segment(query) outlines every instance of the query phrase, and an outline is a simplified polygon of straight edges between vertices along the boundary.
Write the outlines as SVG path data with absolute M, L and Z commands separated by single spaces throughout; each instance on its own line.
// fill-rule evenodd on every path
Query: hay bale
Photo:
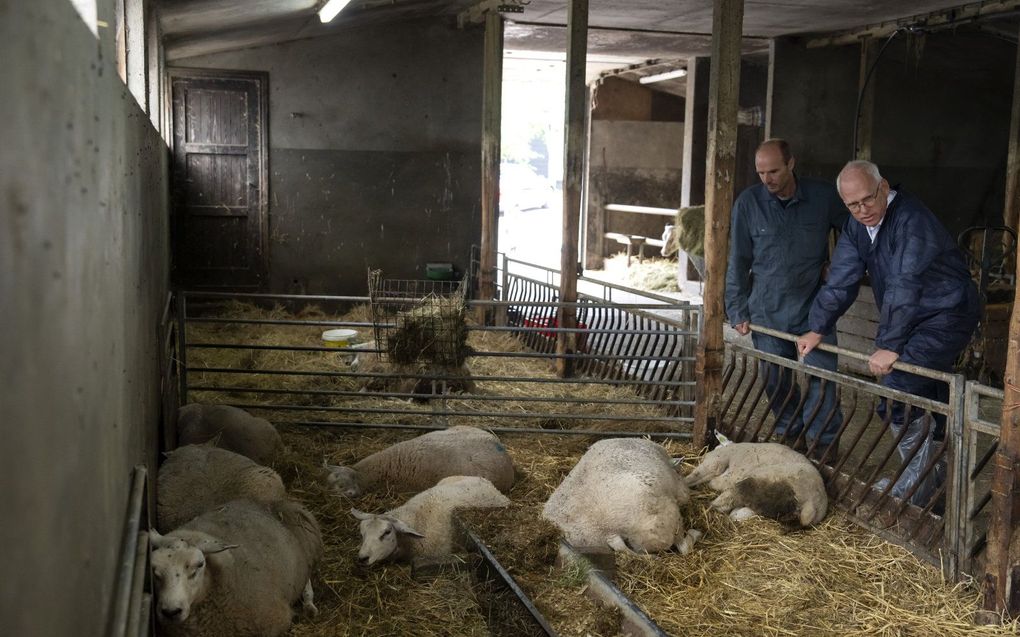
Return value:
M 391 360 L 399 364 L 428 363 L 439 366 L 458 367 L 462 365 L 470 351 L 466 346 L 467 330 L 465 319 L 465 305 L 461 298 L 440 297 L 433 295 L 422 300 L 418 306 L 397 314 L 396 328 L 389 332 L 384 339 L 386 351 Z
M 674 236 L 678 247 L 690 255 L 704 257 L 705 211 L 704 205 L 681 208 L 677 211 Z

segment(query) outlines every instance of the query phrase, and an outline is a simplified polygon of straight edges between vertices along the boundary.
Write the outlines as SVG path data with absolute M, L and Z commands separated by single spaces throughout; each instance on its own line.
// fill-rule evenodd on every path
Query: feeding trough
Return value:
M 349 347 L 357 338 L 358 334 L 357 330 L 351 329 L 330 329 L 322 332 L 321 339 L 326 347 L 341 348 Z

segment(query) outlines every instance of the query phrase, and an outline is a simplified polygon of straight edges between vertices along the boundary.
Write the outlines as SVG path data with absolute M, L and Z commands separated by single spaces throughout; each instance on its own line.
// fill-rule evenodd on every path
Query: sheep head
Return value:
M 173 536 L 164 536 L 150 529 L 151 562 L 157 601 L 157 615 L 162 624 L 180 624 L 187 620 L 193 607 L 204 599 L 210 587 L 210 576 L 207 566 L 207 556 L 233 548 L 238 545 L 228 545 L 214 538 L 191 540 Z
M 358 497 L 363 494 L 363 489 L 360 481 L 358 472 L 353 468 L 328 464 L 324 461 L 323 466 L 328 472 L 326 479 L 333 489 L 348 497 L 353 498 Z
M 360 531 L 362 538 L 362 543 L 359 550 L 358 561 L 364 565 L 371 565 L 392 557 L 398 551 L 401 538 L 423 538 L 424 535 L 402 521 L 392 516 L 368 514 L 352 508 L 351 512 L 354 517 L 360 521 Z

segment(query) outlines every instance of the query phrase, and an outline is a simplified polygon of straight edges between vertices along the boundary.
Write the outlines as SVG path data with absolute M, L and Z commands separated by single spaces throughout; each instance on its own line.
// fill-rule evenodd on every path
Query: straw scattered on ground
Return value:
M 619 253 L 605 259 L 602 271 L 594 271 L 590 273 L 592 277 L 619 283 L 623 285 L 641 290 L 655 292 L 678 292 L 679 288 L 677 283 L 678 269 L 677 261 L 673 259 L 654 257 L 646 257 L 641 263 L 632 255 L 630 267 L 627 266 L 627 258 L 625 253 Z

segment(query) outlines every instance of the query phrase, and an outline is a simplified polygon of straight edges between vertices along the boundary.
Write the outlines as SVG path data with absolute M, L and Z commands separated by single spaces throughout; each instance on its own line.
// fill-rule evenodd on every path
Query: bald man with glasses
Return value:
M 980 317 L 981 304 L 964 257 L 947 230 L 920 200 L 904 191 L 892 189 L 875 164 L 865 161 L 851 161 L 843 168 L 837 179 L 837 191 L 853 217 L 848 220 L 834 252 L 827 281 L 817 295 L 809 313 L 810 331 L 798 339 L 798 353 L 804 357 L 835 329 L 836 320 L 846 312 L 857 297 L 862 278 L 869 275 L 880 316 L 874 351 L 869 360 L 869 367 L 885 387 L 944 402 L 949 398 L 946 383 L 891 369 L 896 360 L 950 373 L 956 360 L 969 341 Z M 893 435 L 898 436 L 907 428 L 898 445 L 900 456 L 908 465 L 890 491 L 896 497 L 905 497 L 913 488 L 912 503 L 926 506 L 945 479 L 944 459 L 921 478 L 936 452 L 935 442 L 944 438 L 944 417 L 936 416 L 933 422 L 917 409 L 906 410 L 903 404 L 893 401 L 890 409 L 883 398 L 878 408 L 881 417 L 890 417 Z

